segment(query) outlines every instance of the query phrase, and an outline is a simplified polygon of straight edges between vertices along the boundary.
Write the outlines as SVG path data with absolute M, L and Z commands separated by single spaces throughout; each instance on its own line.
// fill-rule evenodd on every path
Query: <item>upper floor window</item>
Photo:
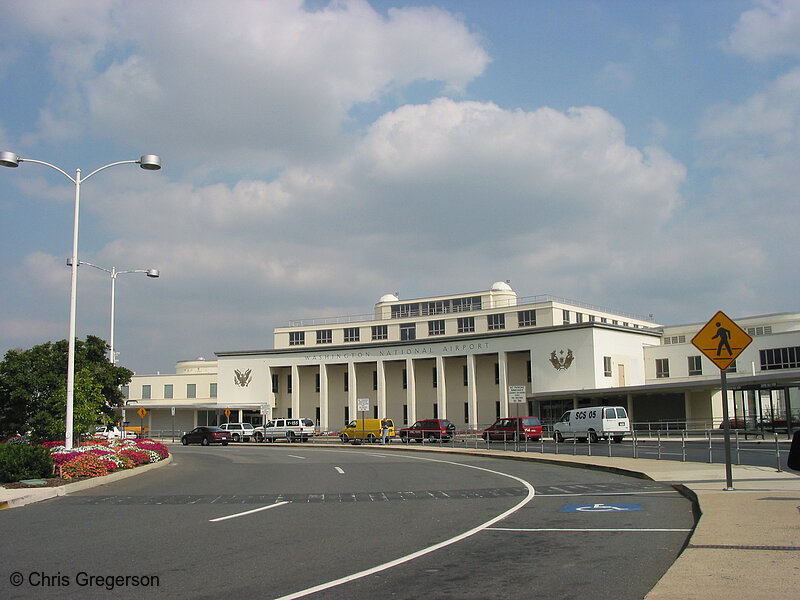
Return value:
M 187 393 L 186 397 L 189 398 L 196 398 L 196 384 L 187 384 Z
M 147 384 L 143 384 L 145 385 L 142 385 L 142 399 L 151 399 L 151 385 Z
M 384 340 L 388 339 L 388 325 L 376 325 L 372 327 L 372 341 L 380 340 Z
M 324 330 L 316 330 L 316 344 L 328 344 L 332 343 L 332 329 L 326 329 Z
M 420 312 L 420 307 L 419 303 L 410 303 L 391 306 L 391 318 L 400 318 L 414 316 L 419 316 Z
M 416 340 L 416 323 L 405 323 L 400 325 L 400 338 L 405 341 L 410 340 Z
M 453 312 L 458 312 L 480 310 L 481 308 L 481 301 L 479 296 L 473 296 L 475 297 L 456 298 L 452 300 L 452 308 Z
M 677 335 L 675 336 L 666 336 L 663 338 L 663 342 L 665 345 L 676 344 L 682 344 L 686 342 L 685 335 Z
M 305 345 L 305 332 L 300 331 L 298 332 L 289 332 L 289 346 L 296 345 Z
M 210 393 L 209 397 L 212 398 L 216 398 L 217 396 L 217 383 L 210 383 Z
M 428 322 L 428 336 L 445 335 L 445 320 L 434 320 Z
M 669 359 L 656 359 L 655 363 L 656 365 L 656 378 L 669 378 Z
M 358 327 L 354 327 L 350 328 L 344 328 L 344 342 L 356 342 L 360 341 L 360 331 Z
M 458 319 L 458 333 L 467 333 L 475 331 L 475 322 L 474 317 L 463 317 Z
M 702 365 L 701 356 L 697 355 L 698 356 L 688 356 L 688 374 L 691 376 L 702 375 Z
M 173 397 L 173 391 L 174 389 L 173 384 L 165 384 L 164 387 L 164 399 L 172 399 Z
M 765 349 L 759 351 L 761 370 L 772 370 L 796 368 L 800 367 L 800 347 L 787 347 L 783 348 Z
M 488 330 L 498 330 L 505 329 L 505 314 L 501 313 L 502 314 L 492 314 L 488 315 Z
M 603 356 L 604 368 L 604 377 L 612 377 L 612 360 L 610 356 Z
M 570 324 L 570 311 L 565 309 L 563 310 L 562 311 L 562 320 L 564 325 Z
M 532 309 L 528 310 L 518 311 L 518 326 L 521 327 L 536 326 L 536 311 Z

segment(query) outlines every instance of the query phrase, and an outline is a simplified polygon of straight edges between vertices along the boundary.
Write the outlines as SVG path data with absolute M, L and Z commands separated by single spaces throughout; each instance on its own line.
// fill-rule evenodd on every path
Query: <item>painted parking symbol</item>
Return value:
M 629 503 L 613 504 L 596 503 L 594 504 L 569 504 L 562 508 L 560 512 L 601 512 L 605 513 L 614 512 L 633 512 L 641 510 L 641 504 L 633 504 Z

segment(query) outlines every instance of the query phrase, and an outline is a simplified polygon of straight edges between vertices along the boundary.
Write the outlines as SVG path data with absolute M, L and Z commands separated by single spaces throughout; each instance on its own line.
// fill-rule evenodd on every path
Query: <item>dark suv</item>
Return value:
M 513 417 L 499 419 L 492 425 L 483 431 L 482 437 L 487 441 L 494 440 L 513 441 L 540 440 L 542 436 L 542 427 L 541 423 L 537 417 Z
M 432 442 L 437 440 L 442 442 L 450 440 L 454 437 L 456 426 L 451 422 L 444 419 L 425 419 L 414 423 L 413 425 L 399 430 L 398 435 L 403 443 L 409 443 L 410 440 L 415 440 L 419 443 L 425 440 Z

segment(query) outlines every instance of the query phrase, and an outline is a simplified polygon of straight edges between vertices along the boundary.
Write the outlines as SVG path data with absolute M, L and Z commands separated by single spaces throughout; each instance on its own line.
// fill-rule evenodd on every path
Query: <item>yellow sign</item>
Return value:
M 231 412 L 229 408 L 226 408 L 224 412 L 225 417 L 228 418 L 230 417 Z
M 142 419 L 146 416 L 148 411 L 143 407 L 140 407 L 137 411 L 137 413 Z
M 722 371 L 726 370 L 752 341 L 752 337 L 721 311 L 718 311 L 694 337 L 691 342 L 697 348 Z

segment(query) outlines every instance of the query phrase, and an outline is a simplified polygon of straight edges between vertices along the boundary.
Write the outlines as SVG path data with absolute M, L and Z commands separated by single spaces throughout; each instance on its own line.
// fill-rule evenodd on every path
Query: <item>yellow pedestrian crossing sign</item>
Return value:
M 727 370 L 740 354 L 752 341 L 752 337 L 721 311 L 718 311 L 694 337 L 691 342 L 698 349 L 722 371 Z
M 148 411 L 143 407 L 140 407 L 137 411 L 137 413 L 142 419 L 146 416 Z

